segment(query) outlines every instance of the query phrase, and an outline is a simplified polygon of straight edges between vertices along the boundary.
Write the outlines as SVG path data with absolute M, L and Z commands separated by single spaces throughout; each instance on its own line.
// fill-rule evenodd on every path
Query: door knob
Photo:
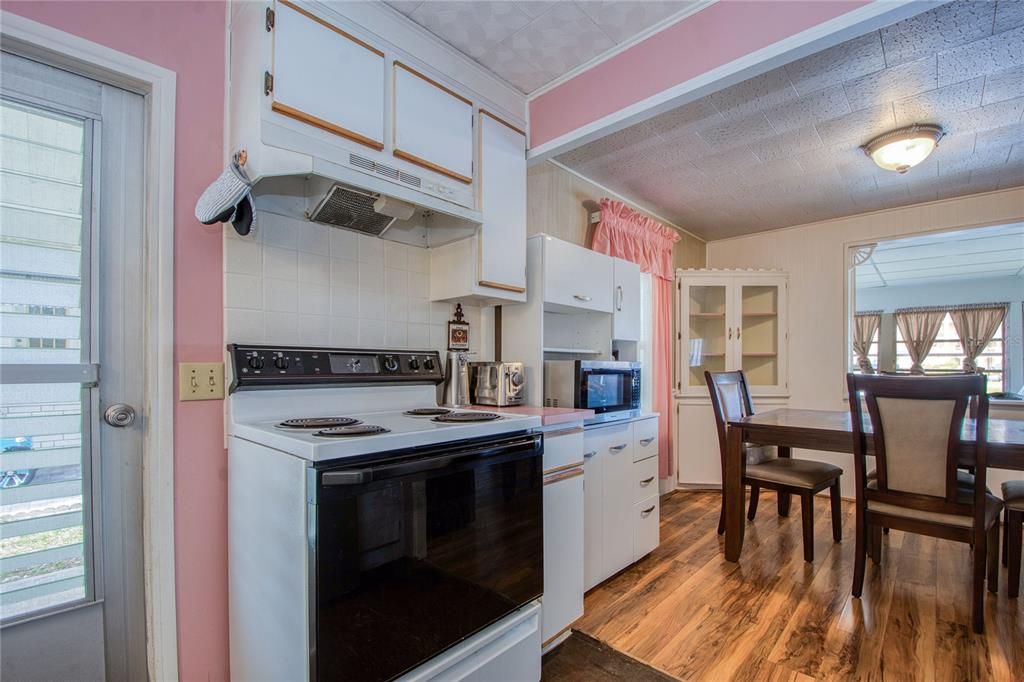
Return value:
M 106 423 L 112 426 L 121 428 L 129 426 L 134 423 L 136 416 L 134 408 L 129 405 L 122 403 L 117 403 L 108 407 L 104 413 L 104 419 Z

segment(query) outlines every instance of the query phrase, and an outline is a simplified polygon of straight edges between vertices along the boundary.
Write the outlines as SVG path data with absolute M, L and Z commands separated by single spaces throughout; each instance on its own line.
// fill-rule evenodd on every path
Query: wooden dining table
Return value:
M 780 408 L 728 422 L 727 445 L 723 487 L 726 513 L 725 556 L 728 561 L 738 562 L 742 549 L 745 525 L 745 487 L 742 483 L 746 466 L 742 445 L 746 443 L 852 454 L 854 450 L 850 413 L 846 411 L 829 411 Z M 1016 420 L 988 419 L 987 456 L 988 467 L 1024 471 L 1024 421 Z M 975 420 L 965 418 L 962 436 L 963 449 L 958 460 L 962 466 L 971 466 L 974 462 Z M 866 452 L 870 455 L 873 449 L 872 441 L 868 439 Z M 864 432 L 871 433 L 870 423 L 865 419 Z

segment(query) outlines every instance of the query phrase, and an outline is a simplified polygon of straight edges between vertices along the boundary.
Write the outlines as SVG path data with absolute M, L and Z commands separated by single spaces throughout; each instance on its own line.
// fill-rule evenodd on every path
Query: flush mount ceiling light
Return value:
M 917 124 L 887 132 L 871 140 L 861 148 L 880 168 L 897 172 L 901 174 L 925 160 L 937 146 L 944 133 L 940 126 L 931 124 Z

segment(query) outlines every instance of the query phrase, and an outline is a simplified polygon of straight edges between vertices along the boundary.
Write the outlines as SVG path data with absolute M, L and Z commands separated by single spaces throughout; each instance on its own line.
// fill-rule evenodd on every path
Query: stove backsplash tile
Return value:
M 225 286 L 225 342 L 362 347 L 383 347 L 446 350 L 447 323 L 452 317 L 453 305 L 429 302 L 429 255 L 426 250 L 318 224 L 259 211 L 256 225 L 250 235 L 239 237 L 229 225 L 225 229 L 224 256 Z M 472 351 L 479 351 L 482 334 L 481 308 L 464 304 L 463 309 L 471 326 Z

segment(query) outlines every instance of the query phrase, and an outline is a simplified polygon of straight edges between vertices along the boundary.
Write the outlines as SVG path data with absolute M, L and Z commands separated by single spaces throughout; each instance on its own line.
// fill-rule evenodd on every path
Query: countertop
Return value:
M 525 416 L 537 416 L 541 418 L 542 427 L 570 423 L 581 423 L 586 419 L 593 416 L 595 411 L 587 409 L 540 407 L 528 406 L 500 407 L 481 405 L 474 405 L 467 409 L 517 414 Z

